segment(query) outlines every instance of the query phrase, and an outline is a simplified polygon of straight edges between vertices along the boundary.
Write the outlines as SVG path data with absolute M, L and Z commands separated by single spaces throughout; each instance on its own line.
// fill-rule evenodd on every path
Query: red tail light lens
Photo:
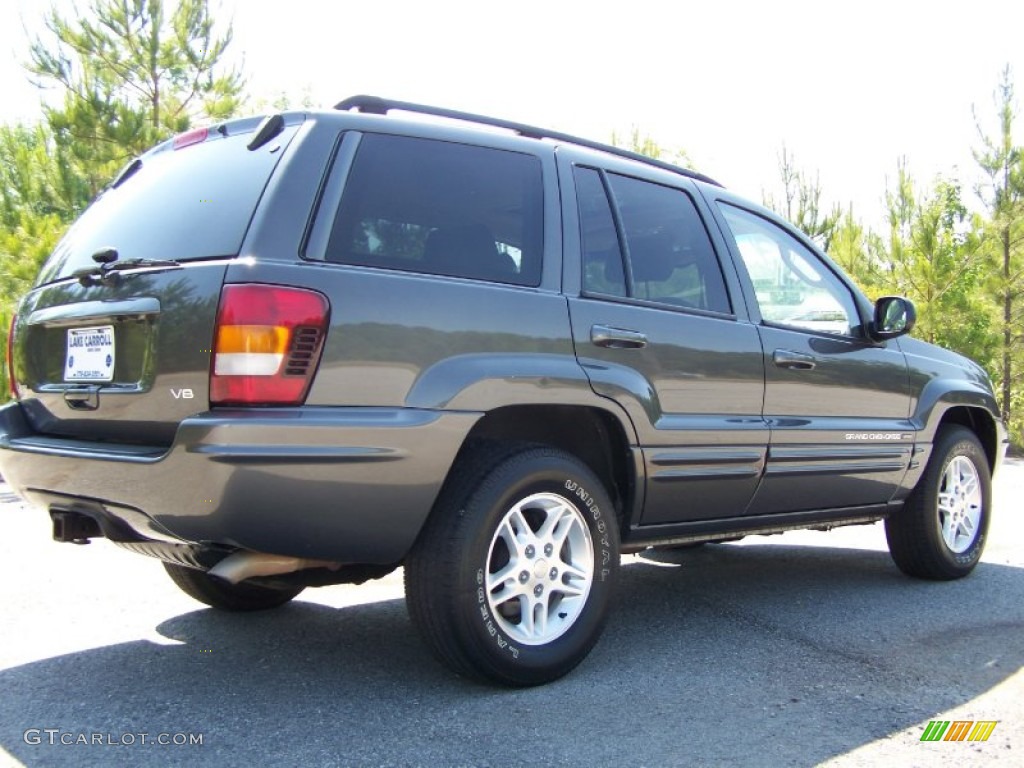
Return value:
M 18 390 L 14 372 L 13 355 L 13 350 L 14 332 L 17 316 L 13 315 L 11 321 L 7 338 L 6 357 L 6 361 L 9 383 L 9 393 L 12 398 L 18 399 L 20 396 Z
M 225 286 L 222 291 L 218 313 L 211 367 L 210 386 L 211 405 L 299 405 L 304 401 L 317 366 L 327 329 L 329 306 L 326 297 L 314 291 L 273 285 L 242 284 Z
M 172 146 L 175 151 L 195 144 L 201 143 L 207 139 L 209 132 L 209 128 L 199 128 L 178 135 L 174 138 Z

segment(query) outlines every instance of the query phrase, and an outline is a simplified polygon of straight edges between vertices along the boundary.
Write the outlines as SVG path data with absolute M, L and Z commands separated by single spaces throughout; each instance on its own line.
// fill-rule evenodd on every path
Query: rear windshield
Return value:
M 205 141 L 175 150 L 167 148 L 140 157 L 141 166 L 117 187 L 105 191 L 84 213 L 63 238 L 39 274 L 38 285 L 61 279 L 84 267 L 97 266 L 91 256 L 100 249 L 115 247 L 121 260 L 136 258 L 184 261 L 237 254 L 257 204 L 267 182 L 297 126 L 287 126 L 282 134 L 254 152 L 245 147 L 252 137 L 252 132 L 222 138 L 213 132 Z

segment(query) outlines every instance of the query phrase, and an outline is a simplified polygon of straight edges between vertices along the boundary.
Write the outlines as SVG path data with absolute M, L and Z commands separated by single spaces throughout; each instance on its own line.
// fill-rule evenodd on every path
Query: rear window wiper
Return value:
M 157 267 L 164 268 L 181 267 L 181 263 L 175 260 L 145 259 L 147 258 L 133 258 L 122 261 L 117 261 L 99 268 L 104 268 L 108 271 L 120 271 L 137 268 L 152 268 Z
M 173 260 L 135 258 L 119 261 L 116 249 L 106 248 L 98 251 L 92 256 L 93 260 L 98 262 L 97 266 L 82 268 L 72 273 L 71 277 L 77 280 L 84 286 L 116 283 L 119 277 L 118 272 L 136 269 L 161 269 L 178 268 L 182 266 L 180 262 Z

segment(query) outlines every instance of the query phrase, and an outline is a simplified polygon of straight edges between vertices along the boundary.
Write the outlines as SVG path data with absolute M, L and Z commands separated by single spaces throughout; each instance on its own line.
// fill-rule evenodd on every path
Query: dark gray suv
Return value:
M 440 658 L 458 672 L 511 685 L 533 685 L 563 676 L 586 656 L 604 625 L 621 552 L 884 520 L 893 560 L 907 574 L 937 580 L 965 576 L 982 556 L 991 512 L 991 480 L 1007 442 L 988 378 L 979 365 L 909 337 L 914 306 L 895 296 L 871 304 L 826 256 L 792 226 L 703 176 L 623 151 L 521 124 L 361 96 L 329 111 L 234 121 L 180 135 L 133 161 L 68 232 L 25 297 L 10 331 L 12 403 L 0 410 L 0 470 L 19 494 L 51 515 L 56 540 L 81 543 L 98 536 L 159 559 L 182 590 L 216 609 L 251 610 L 280 606 L 308 586 L 361 582 L 404 566 L 410 617 Z M 456 119 L 428 121 L 393 111 Z

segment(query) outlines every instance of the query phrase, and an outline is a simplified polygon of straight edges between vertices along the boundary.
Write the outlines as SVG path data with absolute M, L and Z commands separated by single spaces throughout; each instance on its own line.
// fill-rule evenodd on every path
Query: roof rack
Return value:
M 452 119 L 507 129 L 527 138 L 548 139 L 564 142 L 634 160 L 713 185 L 721 187 L 720 183 L 703 174 L 617 147 L 529 125 L 476 114 L 365 95 L 358 95 L 346 99 L 335 105 L 334 109 L 346 111 L 355 110 L 369 114 L 386 115 L 391 109 Z

